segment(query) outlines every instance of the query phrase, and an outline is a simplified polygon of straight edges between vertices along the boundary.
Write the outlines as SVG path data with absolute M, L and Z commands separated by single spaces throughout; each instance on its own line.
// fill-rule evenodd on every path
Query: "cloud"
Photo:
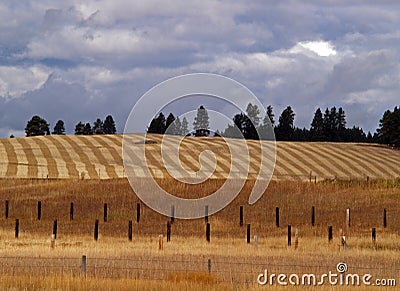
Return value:
M 0 112 L 0 134 L 8 134 L 8 129 L 21 133 L 27 120 L 34 114 L 41 114 L 52 123 L 62 117 L 71 131 L 78 120 L 90 121 L 110 113 L 114 116 L 121 131 L 129 111 L 139 97 L 157 83 L 180 74 L 195 72 L 212 72 L 226 75 L 246 85 L 267 105 L 273 104 L 276 118 L 287 105 L 291 105 L 296 114 L 296 125 L 309 127 L 315 107 L 343 106 L 347 113 L 349 126 L 358 125 L 374 131 L 384 110 L 398 105 L 399 79 L 400 20 L 398 16 L 400 5 L 399 1 L 365 1 L 358 3 L 343 1 L 222 1 L 212 0 L 200 1 L 170 0 L 130 1 L 126 0 L 106 1 L 34 1 L 0 2 Z

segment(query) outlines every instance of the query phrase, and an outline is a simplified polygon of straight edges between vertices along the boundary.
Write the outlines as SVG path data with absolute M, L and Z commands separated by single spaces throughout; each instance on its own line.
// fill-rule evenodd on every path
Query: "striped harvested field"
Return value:
M 22 138 L 0 139 L 0 178 L 35 178 L 66 179 L 70 178 L 103 179 L 123 178 L 125 174 L 122 159 L 122 135 L 66 136 L 49 136 Z M 400 177 L 400 151 L 373 144 L 339 143 L 329 143 L 277 142 L 276 166 L 273 178 L 278 180 L 293 179 L 308 180 L 311 175 L 319 180 L 338 178 L 344 179 L 389 178 Z M 216 158 L 216 169 L 212 178 L 227 178 L 231 163 L 228 147 L 221 138 L 202 138 L 186 137 L 180 146 L 179 157 L 183 167 L 192 171 L 196 171 L 200 168 L 199 155 L 203 150 L 209 150 L 213 152 Z M 145 135 L 133 135 L 135 147 L 145 147 L 147 161 L 154 176 L 164 177 L 169 175 L 163 165 L 161 155 L 161 144 L 162 136 L 156 135 L 148 135 L 145 142 Z M 250 156 L 250 168 L 249 175 L 257 174 L 259 165 L 259 144 L 255 141 L 248 141 Z M 143 166 L 139 162 L 134 169 L 135 175 L 139 177 L 144 176 Z M 239 160 L 243 157 L 233 157 Z M 132 149 L 133 155 L 136 149 Z

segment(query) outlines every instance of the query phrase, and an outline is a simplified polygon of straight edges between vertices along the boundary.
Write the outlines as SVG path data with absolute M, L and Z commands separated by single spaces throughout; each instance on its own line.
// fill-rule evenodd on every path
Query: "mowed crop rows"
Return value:
M 5 139 L 0 139 L 0 178 L 40 178 L 61 179 L 70 178 L 93 179 L 104 179 L 123 178 L 125 174 L 122 160 L 122 135 L 66 136 L 54 136 Z M 346 143 L 315 143 L 293 142 L 277 142 L 276 164 L 273 179 L 280 180 L 292 179 L 299 180 L 306 180 L 310 178 L 310 174 L 319 180 L 338 178 L 342 179 L 391 178 L 400 177 L 400 151 L 387 148 L 379 145 Z M 230 172 L 231 159 L 227 145 L 222 138 L 202 138 L 186 137 L 180 146 L 179 158 L 184 168 L 194 171 L 200 169 L 199 154 L 206 149 L 213 152 L 217 161 L 213 178 L 226 178 Z M 139 152 L 140 147 L 146 147 L 146 156 L 151 173 L 159 179 L 169 175 L 164 166 L 161 154 L 161 148 L 162 136 L 156 135 L 133 135 L 134 145 L 138 150 L 132 147 L 132 153 Z M 256 176 L 258 172 L 260 161 L 260 147 L 258 141 L 247 141 L 250 154 L 250 162 L 249 177 Z M 133 172 L 138 177 L 146 176 L 142 164 L 138 163 L 134 168 Z M 206 167 L 211 162 L 205 160 Z M 235 160 L 244 158 L 234 156 Z M 167 145 L 166 152 L 170 150 Z

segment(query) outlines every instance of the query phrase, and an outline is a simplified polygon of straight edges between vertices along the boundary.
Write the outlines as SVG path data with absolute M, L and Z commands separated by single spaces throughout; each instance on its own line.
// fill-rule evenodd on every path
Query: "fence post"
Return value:
M 55 245 L 55 241 L 56 239 L 54 234 L 52 234 L 51 237 L 51 249 L 54 249 Z
M 288 246 L 291 246 L 291 225 L 288 225 Z
M 350 208 L 347 208 L 346 213 L 346 223 L 347 227 L 350 227 Z
M 372 240 L 375 245 L 376 242 L 376 228 L 372 228 Z
M 243 206 L 240 206 L 240 214 L 239 212 L 240 216 L 239 214 L 240 218 L 239 216 L 240 220 L 239 218 L 240 222 L 240 226 L 243 226 Z
M 331 242 L 333 238 L 333 235 L 332 226 L 328 226 L 328 241 Z
M 207 242 L 210 242 L 210 223 L 207 223 L 206 226 L 206 238 Z
M 55 240 L 57 236 L 57 232 L 58 224 L 57 220 L 54 220 L 53 227 L 53 233 Z
M 247 224 L 247 243 L 250 243 L 250 224 Z
M 208 223 L 208 219 L 209 209 L 207 204 L 205 207 L 205 222 Z
M 170 219 L 172 225 L 174 223 L 175 211 L 175 207 L 173 204 L 171 207 L 171 221 Z
M 133 229 L 132 220 L 129 220 L 128 227 L 128 237 L 129 241 L 132 241 L 132 231 Z
M 108 214 L 108 207 L 107 203 L 104 203 L 104 222 L 107 222 Z
M 84 255 L 83 254 L 82 259 L 81 268 L 82 274 L 86 279 L 86 262 L 87 260 L 86 255 Z
M 16 219 L 15 222 L 15 238 L 18 238 L 19 234 L 19 219 Z
M 95 220 L 94 235 L 94 240 L 97 241 L 98 239 L 99 224 L 99 220 L 97 219 Z
M 41 218 L 41 213 L 42 205 L 41 201 L 38 201 L 37 208 L 37 218 L 40 222 Z
M 315 206 L 312 206 L 311 213 L 311 225 L 314 226 L 315 226 Z
M 211 259 L 208 259 L 208 273 L 211 273 Z
M 386 228 L 387 226 L 387 213 L 386 208 L 384 208 L 383 217 L 383 227 Z
M 5 218 L 8 219 L 9 215 L 9 202 L 7 199 L 5 202 Z
M 72 221 L 74 218 L 74 204 L 72 201 L 70 204 L 70 220 Z
M 170 242 L 171 232 L 171 221 L 167 221 L 167 242 Z
M 163 236 L 161 233 L 159 236 L 159 250 L 163 250 Z
M 276 225 L 278 228 L 280 224 L 279 221 L 279 207 L 276 207 L 275 215 L 276 213 L 275 217 L 276 215 Z
M 137 213 L 136 218 L 136 222 L 139 223 L 140 219 L 140 213 L 141 215 L 140 210 L 140 203 L 137 203 L 136 213 L 137 211 L 136 215 Z

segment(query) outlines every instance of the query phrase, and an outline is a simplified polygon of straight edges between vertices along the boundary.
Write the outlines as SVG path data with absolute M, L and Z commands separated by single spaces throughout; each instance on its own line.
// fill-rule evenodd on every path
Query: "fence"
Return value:
M 319 264 L 308 264 L 272 263 L 268 262 L 268 257 L 263 258 L 256 258 L 251 261 L 232 261 L 236 258 L 220 257 L 213 258 L 183 257 L 172 258 L 155 257 L 141 258 L 137 257 L 127 258 L 99 258 L 82 256 L 81 258 L 69 258 L 9 257 L 0 257 L 0 272 L 4 275 L 20 275 L 53 276 L 57 275 L 78 276 L 96 278 L 127 278 L 132 279 L 172 281 L 185 279 L 194 281 L 199 280 L 215 283 L 242 284 L 256 284 L 258 275 L 263 273 L 266 268 L 270 274 L 304 274 L 311 273 L 317 275 L 325 274 L 330 272 L 337 273 L 336 267 L 338 262 Z M 362 275 L 367 273 L 376 278 L 396 278 L 400 272 L 400 268 L 376 267 L 372 267 L 347 264 L 349 273 Z

